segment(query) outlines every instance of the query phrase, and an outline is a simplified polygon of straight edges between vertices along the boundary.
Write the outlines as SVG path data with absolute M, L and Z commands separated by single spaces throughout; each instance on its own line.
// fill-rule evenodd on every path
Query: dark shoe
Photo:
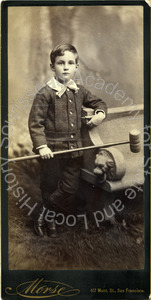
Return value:
M 43 206 L 42 211 L 37 217 L 34 221 L 34 229 L 37 235 L 42 237 L 43 235 L 44 237 L 45 229 L 45 215 L 46 207 L 45 209 Z
M 37 235 L 43 237 L 44 235 L 44 223 L 40 221 L 36 220 L 34 220 L 34 229 Z
M 55 238 L 57 235 L 57 231 L 56 226 L 54 218 L 51 222 L 47 222 L 46 224 L 46 228 L 47 234 L 50 238 L 51 237 Z

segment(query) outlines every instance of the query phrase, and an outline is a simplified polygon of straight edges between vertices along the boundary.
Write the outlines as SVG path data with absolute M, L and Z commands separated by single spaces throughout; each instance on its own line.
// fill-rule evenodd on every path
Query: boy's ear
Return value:
M 50 67 L 52 71 L 56 71 L 54 69 L 54 65 L 52 64 L 50 64 Z

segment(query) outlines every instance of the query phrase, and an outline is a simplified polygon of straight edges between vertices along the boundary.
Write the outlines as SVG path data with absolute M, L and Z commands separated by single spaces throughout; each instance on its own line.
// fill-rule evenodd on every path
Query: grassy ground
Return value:
M 76 221 L 76 225 L 72 227 L 66 225 L 58 226 L 58 231 L 57 238 L 50 238 L 46 236 L 42 238 L 35 235 L 33 228 L 33 220 L 34 214 L 27 216 L 28 210 L 19 208 L 16 204 L 16 199 L 13 194 L 13 188 L 9 193 L 9 269 L 14 270 L 39 270 L 62 269 L 98 269 L 102 270 L 139 269 L 144 267 L 143 221 L 143 203 L 142 194 L 138 195 L 130 204 L 125 198 L 123 193 L 111 195 L 112 194 L 104 194 L 102 191 L 94 189 L 91 185 L 83 182 L 83 192 L 84 198 L 87 202 L 80 206 L 80 211 L 87 214 L 88 226 L 88 230 L 85 229 L 83 219 Z M 20 185 L 31 198 L 30 203 L 31 206 L 40 201 L 39 178 L 39 165 L 34 161 L 27 161 L 13 165 L 13 171 Z M 119 197 L 126 207 L 123 210 L 120 214 L 116 214 L 112 223 L 108 221 L 104 221 L 100 223 L 100 227 L 97 227 L 94 217 L 93 212 L 99 210 L 103 211 L 103 208 Z M 96 194 L 101 201 L 93 201 Z M 79 205 L 76 210 L 79 211 Z

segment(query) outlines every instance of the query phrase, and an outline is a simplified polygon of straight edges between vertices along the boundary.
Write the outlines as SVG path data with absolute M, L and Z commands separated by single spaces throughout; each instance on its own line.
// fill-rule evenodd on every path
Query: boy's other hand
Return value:
M 39 153 L 42 159 L 48 159 L 53 158 L 54 154 L 53 156 L 53 153 L 50 148 L 46 146 L 46 147 L 39 149 Z
M 88 122 L 87 123 L 88 126 L 90 127 L 97 126 L 101 124 L 105 117 L 105 114 L 101 112 L 98 113 L 92 116 L 91 120 Z

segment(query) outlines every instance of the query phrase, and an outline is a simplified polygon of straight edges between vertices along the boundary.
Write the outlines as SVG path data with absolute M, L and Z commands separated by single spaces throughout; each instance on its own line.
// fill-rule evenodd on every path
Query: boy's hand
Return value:
M 53 157 L 54 156 L 53 153 L 50 148 L 46 146 L 47 147 L 41 148 L 39 149 L 39 153 L 42 159 L 49 159 Z
M 97 126 L 101 124 L 105 117 L 105 114 L 101 112 L 98 113 L 94 115 L 93 115 L 91 119 L 87 124 L 89 127 Z

